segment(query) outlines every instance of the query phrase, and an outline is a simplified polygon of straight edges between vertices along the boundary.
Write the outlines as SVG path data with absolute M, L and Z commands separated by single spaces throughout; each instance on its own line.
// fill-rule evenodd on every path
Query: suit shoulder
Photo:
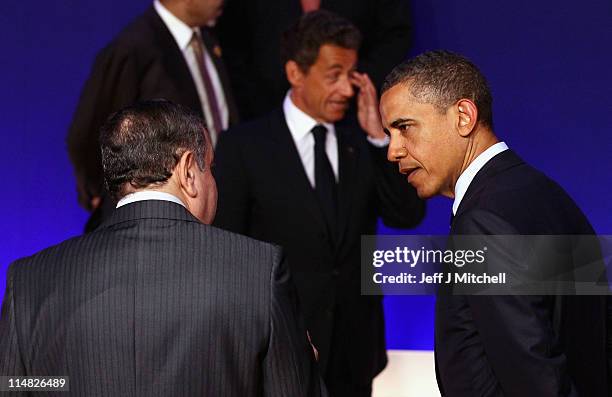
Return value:
M 53 261 L 51 259 L 59 258 L 72 250 L 82 244 L 88 239 L 90 235 L 83 236 L 79 236 L 68 239 L 62 242 L 43 249 L 29 256 L 23 257 L 16 260 L 11 264 L 13 271 L 17 271 L 22 272 L 22 271 L 29 272 L 36 270 L 38 268 L 43 267 Z
M 216 246 L 223 250 L 229 257 L 238 256 L 242 256 L 247 252 L 255 258 L 271 262 L 282 254 L 282 248 L 277 245 L 262 241 L 213 226 L 194 222 L 190 224 L 200 232 L 215 240 Z
M 238 140 L 242 141 L 257 142 L 264 141 L 269 136 L 277 132 L 280 127 L 277 119 L 281 117 L 276 111 L 264 116 L 238 124 L 230 128 L 221 135 L 221 139 L 225 138 L 234 141 Z
M 496 217 L 506 222 L 522 234 L 539 234 L 590 233 L 592 229 L 587 219 L 574 201 L 560 185 L 540 171 L 524 162 L 487 179 L 478 189 L 477 194 L 464 215 L 468 215 L 472 212 L 477 211 L 477 215 L 487 214 L 487 218 Z M 504 232 L 510 232 L 504 228 Z
M 141 57 L 147 54 L 154 54 L 159 51 L 156 43 L 159 32 L 152 20 L 151 9 L 144 14 L 137 17 L 126 26 L 98 53 L 98 58 L 103 57 L 132 58 L 135 56 Z
M 199 224 L 199 226 L 207 229 L 218 238 L 225 239 L 234 243 L 255 247 L 270 251 L 271 252 L 280 252 L 281 248 L 280 246 L 270 243 L 258 240 L 251 237 L 236 233 L 210 225 Z
M 492 205 L 503 197 L 509 202 L 520 204 L 522 200 L 528 200 L 534 203 L 534 198 L 538 198 L 538 202 L 550 201 L 570 199 L 569 196 L 559 184 L 540 171 L 525 163 L 497 174 L 492 178 L 488 178 L 483 186 L 481 197 L 481 203 L 488 203 Z

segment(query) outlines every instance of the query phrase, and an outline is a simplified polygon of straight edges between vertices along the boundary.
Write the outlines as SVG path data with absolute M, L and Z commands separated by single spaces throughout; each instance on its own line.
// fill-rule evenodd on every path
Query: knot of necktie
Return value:
M 311 131 L 314 137 L 315 143 L 315 145 L 319 145 L 322 144 L 322 147 L 325 147 L 326 136 L 327 132 L 327 128 L 324 126 L 319 124 L 314 127 L 313 127 Z

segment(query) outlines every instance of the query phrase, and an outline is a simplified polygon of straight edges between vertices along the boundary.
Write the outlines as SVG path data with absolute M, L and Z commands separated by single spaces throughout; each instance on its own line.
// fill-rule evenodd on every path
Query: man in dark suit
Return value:
M 363 41 L 359 51 L 359 69 L 368 74 L 375 86 L 379 87 L 387 73 L 407 56 L 411 43 L 411 28 L 409 0 L 287 0 L 283 1 L 263 0 L 227 0 L 217 27 L 219 39 L 223 47 L 231 82 L 242 118 L 248 120 L 264 115 L 276 107 L 284 96 L 288 88 L 280 53 L 280 40 L 282 33 L 304 13 L 318 9 L 325 9 L 347 18 L 359 29 L 363 36 Z
M 474 65 L 463 57 L 444 51 L 423 54 L 396 67 L 384 83 L 380 106 L 383 123 L 391 137 L 389 160 L 399 164 L 399 169 L 416 189 L 421 199 L 440 194 L 454 199 L 451 235 L 593 235 L 594 231 L 583 213 L 559 185 L 528 165 L 495 136 L 493 129 L 492 99 L 486 80 Z M 521 295 L 485 296 L 456 296 L 444 294 L 439 296 L 436 305 L 435 354 L 439 388 L 444 396 L 606 396 L 605 319 L 605 296 L 529 296 Z
M 282 106 L 265 117 L 229 130 L 223 134 L 217 147 L 215 173 L 219 188 L 220 203 L 215 225 L 283 246 L 286 250 L 312 341 L 319 351 L 321 367 L 332 396 L 370 396 L 372 380 L 386 365 L 383 312 L 380 296 L 360 296 L 360 235 L 375 234 L 378 215 L 390 226 L 409 227 L 416 225 L 423 217 L 425 205 L 386 159 L 386 141 L 378 113 L 376 92 L 367 75 L 355 72 L 360 33 L 346 20 L 325 10 L 304 15 L 284 36 L 283 47 L 286 75 L 292 87 Z M 359 123 L 344 118 L 348 103 L 355 93 L 359 87 Z
M 238 121 L 237 111 L 229 85 L 229 81 L 221 56 L 221 51 L 208 25 L 212 24 L 221 12 L 222 0 L 156 0 L 152 7 L 126 27 L 113 41 L 98 54 L 90 76 L 84 87 L 67 138 L 68 150 L 75 172 L 80 206 L 93 212 L 85 231 L 91 231 L 112 212 L 115 203 L 103 194 L 102 173 L 98 143 L 99 128 L 111 113 L 140 100 L 165 98 L 188 107 L 204 118 L 215 145 L 219 133 Z
M 280 248 L 209 226 L 215 214 L 217 191 L 210 169 L 213 155 L 210 139 L 200 118 L 183 107 L 164 101 L 152 101 L 137 104 L 114 115 L 101 130 L 102 158 L 106 183 L 111 194 L 119 200 L 116 211 L 94 232 L 72 239 L 12 264 L 9 270 L 0 326 L 0 376 L 69 376 L 70 396 L 299 396 L 308 397 L 321 395 L 321 385 L 306 332 L 297 313 L 297 298 Z

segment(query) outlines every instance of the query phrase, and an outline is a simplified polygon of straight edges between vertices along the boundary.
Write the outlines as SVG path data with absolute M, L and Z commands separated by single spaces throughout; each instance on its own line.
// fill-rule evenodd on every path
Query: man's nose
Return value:
M 408 153 L 407 149 L 392 138 L 391 137 L 391 141 L 389 145 L 387 155 L 388 161 L 393 162 L 397 162 L 406 157 Z
M 350 98 L 354 96 L 354 88 L 350 81 L 348 77 L 344 79 L 343 78 L 341 84 L 340 93 L 344 96 L 348 98 Z

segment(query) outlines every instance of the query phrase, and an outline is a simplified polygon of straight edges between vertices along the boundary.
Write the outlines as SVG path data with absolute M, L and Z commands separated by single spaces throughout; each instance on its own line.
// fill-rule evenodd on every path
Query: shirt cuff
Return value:
M 384 138 L 373 138 L 367 135 L 367 139 L 370 143 L 376 147 L 381 148 L 385 147 L 389 145 L 390 140 L 389 136 L 385 136 Z

